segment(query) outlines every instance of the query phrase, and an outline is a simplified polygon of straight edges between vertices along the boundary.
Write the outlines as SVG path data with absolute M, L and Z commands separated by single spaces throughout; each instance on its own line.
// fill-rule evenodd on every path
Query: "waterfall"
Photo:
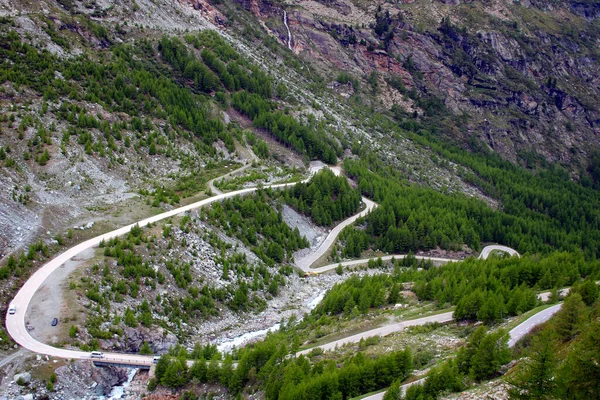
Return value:
M 287 14 L 285 10 L 283 12 L 283 21 L 287 29 L 288 33 L 288 47 L 291 51 L 292 49 L 292 44 L 291 46 L 292 37 L 291 32 L 288 25 L 287 20 Z

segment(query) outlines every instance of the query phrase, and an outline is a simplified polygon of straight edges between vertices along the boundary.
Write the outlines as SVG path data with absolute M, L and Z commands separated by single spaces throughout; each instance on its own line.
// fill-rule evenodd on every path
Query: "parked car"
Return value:
M 58 324 L 58 320 L 55 316 L 55 318 L 53 318 L 51 324 L 52 326 L 56 326 Z

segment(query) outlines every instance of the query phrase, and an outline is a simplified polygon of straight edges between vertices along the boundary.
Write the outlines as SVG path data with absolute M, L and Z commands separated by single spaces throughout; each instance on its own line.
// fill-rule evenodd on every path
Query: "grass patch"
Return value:
M 325 335 L 316 339 L 308 345 L 300 347 L 300 350 L 307 350 L 335 341 L 358 334 L 363 333 L 382 326 L 382 324 L 388 320 L 380 316 L 371 321 L 367 321 L 364 325 L 352 327 L 341 332 L 339 330 L 345 328 L 339 324 L 330 328 L 336 333 L 334 333 Z M 355 322 L 353 319 L 351 322 Z

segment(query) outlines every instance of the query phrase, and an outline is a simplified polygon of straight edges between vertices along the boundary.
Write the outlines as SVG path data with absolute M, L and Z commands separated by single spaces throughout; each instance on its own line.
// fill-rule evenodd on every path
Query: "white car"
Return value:
M 8 313 L 11 314 L 15 314 L 16 312 L 16 305 L 12 304 L 9 306 Z

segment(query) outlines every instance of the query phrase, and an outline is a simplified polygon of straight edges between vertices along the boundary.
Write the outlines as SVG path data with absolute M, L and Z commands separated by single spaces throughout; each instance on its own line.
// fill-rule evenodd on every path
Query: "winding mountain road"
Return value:
M 319 247 L 319 248 L 302 259 L 296 260 L 295 265 L 299 268 L 306 272 L 310 271 L 312 272 L 319 273 L 334 269 L 338 264 L 326 266 L 321 268 L 313 269 L 310 268 L 329 248 L 332 245 L 343 228 L 355 222 L 357 219 L 366 215 L 378 206 L 377 204 L 363 196 L 362 201 L 365 205 L 365 209 L 351 217 L 343 221 L 332 229 L 323 243 Z
M 388 261 L 394 259 L 402 259 L 407 257 L 407 254 L 395 254 L 397 255 L 392 255 L 354 260 L 325 265 L 326 266 L 315 268 L 311 268 L 310 271 L 314 273 L 323 273 L 334 269 L 340 265 L 343 267 L 350 267 L 367 264 L 369 261 L 373 260 L 374 261 L 379 259 L 379 258 L 383 261 Z M 419 260 L 424 260 L 431 261 L 435 264 L 439 265 L 451 262 L 460 262 L 461 260 L 445 258 L 434 257 L 426 256 L 413 256 Z
M 296 354 L 297 356 L 310 353 L 314 349 L 319 348 L 325 351 L 333 350 L 346 344 L 352 343 L 356 343 L 363 339 L 378 336 L 386 336 L 392 333 L 398 332 L 408 327 L 428 324 L 437 322 L 442 323 L 453 321 L 452 312 L 445 312 L 447 313 L 438 314 L 411 320 L 408 320 L 397 322 L 354 335 L 301 351 Z
M 394 259 L 403 259 L 407 257 L 407 254 L 394 254 L 396 255 L 391 255 L 354 260 L 331 264 L 316 268 L 311 268 L 310 271 L 314 273 L 323 273 L 334 269 L 340 265 L 343 267 L 349 267 L 367 264 L 369 261 L 381 258 L 382 261 L 388 261 Z M 512 256 L 513 255 L 520 257 L 519 253 L 515 250 L 506 246 L 496 245 L 490 245 L 483 248 L 478 258 L 484 260 L 488 258 L 492 251 L 497 250 L 507 252 Z M 414 257 L 418 260 L 424 260 L 433 262 L 436 265 L 440 265 L 451 262 L 459 262 L 463 260 L 436 257 L 415 255 Z M 313 260 L 315 261 L 320 257 L 318 257 Z M 376 208 L 376 203 L 374 203 Z
M 51 276 L 53 272 L 67 261 L 85 250 L 98 246 L 100 242 L 109 240 L 111 238 L 125 235 L 135 226 L 145 226 L 227 198 L 254 192 L 258 188 L 248 188 L 226 193 L 222 193 L 212 197 L 169 211 L 144 219 L 140 221 L 98 236 L 83 242 L 63 252 L 37 270 L 20 289 L 10 304 L 16 306 L 16 312 L 12 314 L 7 313 L 5 323 L 7 331 L 13 340 L 23 347 L 34 352 L 62 358 L 81 359 L 90 359 L 90 353 L 81 351 L 61 349 L 37 341 L 30 335 L 25 326 L 25 317 L 28 306 L 34 294 L 46 280 Z M 152 357 L 117 353 L 105 353 L 103 361 L 112 361 L 127 364 L 144 365 L 152 363 Z M 287 183 L 268 186 L 273 189 L 290 187 L 296 183 Z
M 524 336 L 531 331 L 534 327 L 547 321 L 562 308 L 562 303 L 560 303 L 541 311 L 537 313 L 520 324 L 509 332 L 509 337 L 508 346 L 512 347 Z M 382 400 L 386 392 L 384 391 L 363 398 L 363 400 Z M 424 384 L 425 378 L 405 384 L 401 386 L 402 392 L 405 393 L 406 389 L 411 386 L 417 384 Z M 309 351 L 313 349 L 304 350 L 303 354 Z
M 74 359 L 91 359 L 91 354 L 84 351 L 61 349 L 37 341 L 30 335 L 25 326 L 25 318 L 27 309 L 33 295 L 52 274 L 58 268 L 67 261 L 88 249 L 96 247 L 102 242 L 114 237 L 126 235 L 135 225 L 144 226 L 235 196 L 248 194 L 254 192 L 258 188 L 248 188 L 225 193 L 221 193 L 214 185 L 214 179 L 208 184 L 216 195 L 212 197 L 169 211 L 156 215 L 85 241 L 67 250 L 48 262 L 35 272 L 21 288 L 11 303 L 17 308 L 14 314 L 7 314 L 5 320 L 7 332 L 21 346 L 33 352 L 61 358 Z M 325 253 L 335 240 L 343 228 L 351 224 L 374 209 L 377 204 L 363 197 L 364 209 L 355 215 L 345 220 L 335 227 L 317 250 L 308 256 L 297 261 L 296 265 L 302 270 L 320 273 L 336 268 L 339 264 L 332 264 L 311 270 L 310 266 Z M 403 329 L 409 326 L 420 325 L 432 322 L 447 322 L 452 320 L 452 312 L 406 321 L 402 321 L 346 338 L 321 346 L 325 350 L 334 348 L 343 344 L 358 341 L 362 338 L 377 336 L 384 336 Z M 151 365 L 154 357 L 130 354 L 106 352 L 101 361 L 135 365 Z M 453 262 L 458 260 L 430 257 L 417 256 L 418 259 L 426 259 L 439 263 Z M 251 164 L 247 164 L 217 179 L 228 177 L 241 172 L 248 168 Z M 350 266 L 368 262 L 368 259 L 343 262 L 342 266 Z M 487 247 L 482 252 L 482 258 L 486 258 L 492 250 L 504 250 L 497 248 L 505 246 L 487 246 L 493 248 L 486 252 Z M 287 183 L 267 186 L 274 189 L 290 187 L 296 183 Z M 403 257 L 407 255 L 382 256 L 384 260 Z M 310 168 L 311 176 L 325 165 Z M 339 168 L 331 168 L 337 175 L 341 174 Z M 513 249 L 506 248 L 510 252 L 516 253 Z
M 33 352 L 61 358 L 74 359 L 91 359 L 91 353 L 82 351 L 62 349 L 54 347 L 38 341 L 31 336 L 25 326 L 25 317 L 30 302 L 33 296 L 46 280 L 64 263 L 84 251 L 98 246 L 102 241 L 106 241 L 114 237 L 126 235 L 135 226 L 144 226 L 235 196 L 248 194 L 254 192 L 258 188 L 248 188 L 225 193 L 220 193 L 212 197 L 150 217 L 137 222 L 101 235 L 83 242 L 67 250 L 45 264 L 28 279 L 18 292 L 10 304 L 16 306 L 15 314 L 6 313 L 5 324 L 7 331 L 14 341 L 23 347 Z M 102 361 L 136 365 L 148 365 L 152 363 L 153 357 L 130 354 L 106 352 Z M 366 199 L 367 208 L 358 215 L 349 218 L 350 222 L 344 221 L 340 224 L 347 225 L 372 208 L 375 204 Z M 230 176 L 248 168 L 251 164 L 247 164 L 219 178 Z M 289 187 L 297 183 L 274 184 L 267 187 L 274 189 Z M 312 175 L 325 166 L 324 164 L 310 167 L 310 174 Z M 322 254 L 327 249 L 322 246 L 316 251 Z M 333 167 L 332 169 L 337 176 L 340 172 L 339 168 Z M 342 231 L 340 227 L 336 232 Z
M 481 259 L 485 259 L 489 256 L 492 251 L 499 251 L 507 253 L 511 256 L 517 255 L 515 256 L 520 257 L 519 253 L 515 250 L 509 247 L 501 245 L 490 245 L 483 248 L 478 258 Z
M 214 183 L 218 180 L 227 179 L 231 177 L 239 174 L 247 169 L 252 166 L 254 162 L 260 160 L 249 148 L 248 150 L 250 153 L 250 161 L 245 160 L 245 164 L 241 167 L 237 169 L 218 177 L 211 179 L 208 183 L 209 188 L 214 195 L 224 194 L 224 192 L 217 188 Z
M 562 308 L 562 302 L 553 306 L 543 310 L 535 314 L 514 328 L 509 332 L 509 337 L 508 346 L 512 347 L 524 336 L 531 331 L 534 327 L 543 323 L 547 321 Z

